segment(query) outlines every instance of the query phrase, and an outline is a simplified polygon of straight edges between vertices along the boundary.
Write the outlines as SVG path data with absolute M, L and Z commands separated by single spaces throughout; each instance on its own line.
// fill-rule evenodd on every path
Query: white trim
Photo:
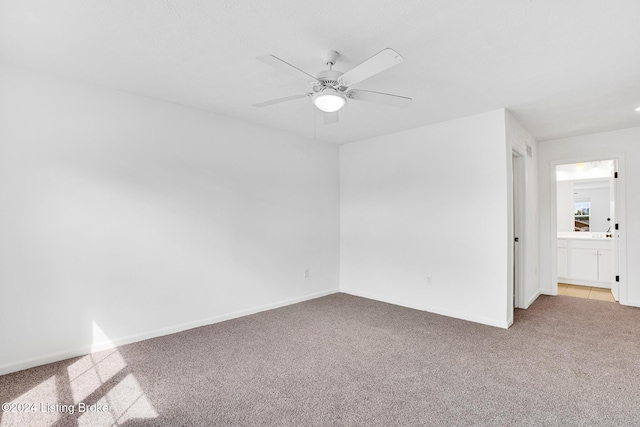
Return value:
M 36 357 L 7 363 L 0 365 L 0 375 L 4 375 L 10 373 L 46 364 L 56 362 L 123 345 L 180 332 L 194 328 L 213 324 L 293 304 L 333 294 L 340 292 L 339 289 L 332 289 L 303 296 L 289 299 L 252 308 L 203 319 L 196 321 L 183 323 L 169 327 L 157 329 L 143 333 L 116 338 L 110 341 L 87 345 L 81 347 Z
M 501 321 L 477 316 L 469 315 L 465 313 L 458 312 L 422 304 L 417 304 L 408 301 L 385 297 L 367 292 L 354 291 L 347 289 L 342 289 L 341 292 L 351 295 L 396 305 L 449 317 L 500 328 L 506 329 L 512 324 L 507 321 Z
M 514 314 L 514 309 L 522 307 L 526 296 L 526 241 L 525 237 L 526 221 L 526 197 L 527 193 L 526 180 L 526 150 L 523 150 L 511 141 L 507 141 L 511 148 L 508 152 L 507 199 L 507 311 L 507 325 L 513 324 Z M 519 237 L 518 252 L 517 260 L 515 250 L 515 236 Z M 513 269 L 517 270 L 517 280 L 513 284 L 516 275 Z
M 640 307 L 640 300 L 631 300 L 627 299 L 626 303 L 622 304 L 622 303 L 620 304 L 627 306 Z
M 635 305 L 640 306 L 640 304 L 632 304 L 628 299 L 628 285 L 627 262 L 627 231 L 626 210 L 626 170 L 625 155 L 622 154 L 616 157 L 618 161 L 618 172 L 619 176 L 617 185 L 618 193 L 616 203 L 618 205 L 617 216 L 618 214 L 617 222 L 620 226 L 618 244 L 618 260 L 620 280 L 619 283 L 619 303 L 625 305 Z
M 558 161 L 558 162 L 551 160 L 549 168 L 549 190 L 550 226 L 550 240 L 549 247 L 550 275 L 549 279 L 550 289 L 547 290 L 552 295 L 558 295 L 557 256 L 557 237 L 557 179 L 556 175 L 557 165 L 565 163 Z
M 526 202 L 527 198 L 526 167 L 526 152 L 520 153 L 521 150 L 514 148 L 514 152 L 519 154 L 515 160 L 516 166 L 515 172 L 519 174 L 516 181 L 517 186 L 516 190 L 518 195 L 514 205 L 519 216 L 518 220 L 517 231 L 521 244 L 518 246 L 519 252 L 518 260 L 519 264 L 518 273 L 518 286 L 516 290 L 516 307 L 521 308 L 529 307 L 526 304 L 526 276 L 527 272 L 526 267 L 527 248 L 526 223 Z
M 522 308 L 527 309 L 528 309 L 542 293 L 539 289 L 526 303 L 525 307 Z

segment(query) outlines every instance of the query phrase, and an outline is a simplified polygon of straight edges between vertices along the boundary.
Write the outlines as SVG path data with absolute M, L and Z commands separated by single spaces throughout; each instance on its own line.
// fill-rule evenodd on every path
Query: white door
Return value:
M 612 250 L 610 258 L 610 265 L 609 272 L 611 283 L 611 291 L 615 300 L 619 302 L 619 282 L 615 280 L 619 273 L 618 257 L 619 241 L 618 230 L 615 229 L 618 219 L 616 198 L 618 193 L 617 178 L 617 160 L 613 160 L 614 167 L 610 179 L 610 226 L 611 224 L 610 230 L 613 239 L 612 246 Z
M 519 183 L 518 168 L 518 156 L 514 153 L 512 153 L 512 193 L 513 207 L 512 211 L 513 219 L 513 234 L 514 238 L 513 247 L 513 307 L 518 309 L 519 274 L 520 272 L 519 233 L 519 194 L 518 187 Z
M 513 204 L 512 209 L 513 219 L 513 269 L 513 304 L 514 308 L 521 308 L 526 306 L 525 280 L 526 269 L 525 256 L 526 247 L 522 245 L 526 223 L 525 207 L 526 195 L 525 176 L 525 155 L 514 151 L 512 154 L 512 160 L 513 192 L 512 196 Z

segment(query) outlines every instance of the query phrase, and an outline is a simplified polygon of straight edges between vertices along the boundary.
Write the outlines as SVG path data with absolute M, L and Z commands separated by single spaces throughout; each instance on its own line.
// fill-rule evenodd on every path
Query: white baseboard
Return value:
M 640 307 L 640 301 L 636 300 L 631 300 L 627 299 L 627 301 L 623 304 L 622 302 L 621 305 L 637 307 Z
M 510 325 L 508 320 L 502 321 L 471 315 L 422 304 L 417 304 L 413 302 L 384 297 L 366 292 L 355 291 L 347 289 L 341 289 L 341 292 L 352 295 L 374 300 L 401 306 L 432 313 L 482 324 L 507 329 Z
M 542 293 L 541 291 L 537 291 L 526 303 L 526 307 L 523 308 L 528 309 L 531 305 Z
M 116 338 L 107 342 L 94 343 L 76 348 L 63 351 L 7 363 L 0 365 L 0 375 L 3 375 L 22 370 L 79 356 L 123 345 L 180 332 L 194 328 L 213 324 L 269 310 L 286 306 L 340 292 L 338 288 L 335 289 L 319 292 L 247 309 L 199 320 L 180 324 L 133 335 Z

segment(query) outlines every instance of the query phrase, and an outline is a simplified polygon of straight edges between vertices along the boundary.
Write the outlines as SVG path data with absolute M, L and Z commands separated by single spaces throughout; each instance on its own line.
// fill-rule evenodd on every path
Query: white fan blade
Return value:
M 317 78 L 294 66 L 286 62 L 281 59 L 269 54 L 269 55 L 258 56 L 257 59 L 275 68 L 292 74 L 297 76 L 298 78 L 302 78 L 306 81 L 318 82 Z
M 354 89 L 347 92 L 346 96 L 350 99 L 387 105 L 402 108 L 407 107 L 412 102 L 411 98 L 383 93 Z
M 303 94 L 290 96 L 276 99 L 259 103 L 253 104 L 254 107 L 263 107 L 279 103 L 306 97 L 311 95 L 310 93 L 308 94 Z
M 339 114 L 337 110 L 336 112 L 328 113 L 324 113 L 324 125 L 337 123 L 339 120 Z
M 393 49 L 387 48 L 368 59 L 349 71 L 343 74 L 340 78 L 344 86 L 350 86 L 360 82 L 391 67 L 400 63 L 403 61 L 403 57 Z

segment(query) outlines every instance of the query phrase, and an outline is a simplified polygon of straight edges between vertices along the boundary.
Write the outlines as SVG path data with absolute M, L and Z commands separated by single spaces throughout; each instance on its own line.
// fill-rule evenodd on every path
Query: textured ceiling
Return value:
M 539 140 L 568 136 L 640 125 L 640 114 L 633 110 L 640 105 L 640 1 L 634 0 L 528 0 L 333 1 L 249 0 L 244 1 L 164 0 L 0 0 L 0 62 L 60 75 L 247 120 L 324 141 L 343 143 L 505 107 Z M 313 74 L 324 69 L 321 52 L 335 49 L 341 54 L 335 69 L 346 71 L 387 46 L 402 54 L 405 62 L 365 81 L 355 87 L 413 97 L 414 101 L 406 110 L 350 100 L 337 124 L 324 126 L 321 115 L 306 98 L 259 109 L 250 104 L 309 91 L 309 86 L 254 59 L 269 52 Z

